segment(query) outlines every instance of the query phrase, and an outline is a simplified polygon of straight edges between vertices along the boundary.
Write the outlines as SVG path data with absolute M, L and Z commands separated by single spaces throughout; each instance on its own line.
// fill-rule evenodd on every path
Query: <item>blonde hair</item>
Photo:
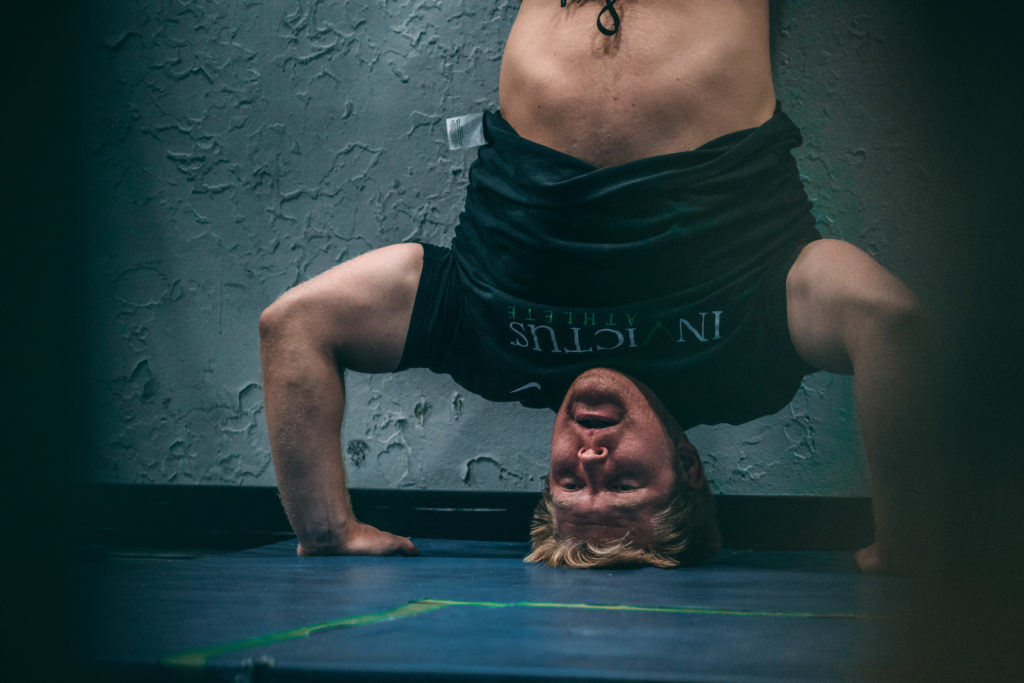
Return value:
M 633 565 L 648 565 L 665 568 L 698 564 L 716 555 L 721 549 L 720 533 L 714 504 L 706 481 L 696 489 L 678 481 L 670 503 L 653 518 L 653 541 L 648 545 L 641 548 L 625 538 L 609 542 L 595 542 L 559 537 L 555 521 L 556 513 L 550 492 L 546 489 L 534 512 L 531 534 L 532 551 L 523 561 L 542 563 L 555 567 L 592 568 Z

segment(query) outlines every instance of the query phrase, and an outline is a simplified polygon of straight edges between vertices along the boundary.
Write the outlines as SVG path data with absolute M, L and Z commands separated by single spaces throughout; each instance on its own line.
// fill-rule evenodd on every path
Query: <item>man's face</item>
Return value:
M 587 371 L 578 377 L 568 391 L 556 418 L 552 437 L 549 488 L 556 511 L 556 525 L 560 537 L 603 542 L 625 538 L 641 546 L 650 543 L 653 517 L 668 505 L 677 476 L 687 477 L 694 486 L 703 482 L 703 470 L 695 453 L 688 450 L 681 454 L 678 445 L 683 436 L 677 424 L 647 387 L 616 371 L 600 368 Z

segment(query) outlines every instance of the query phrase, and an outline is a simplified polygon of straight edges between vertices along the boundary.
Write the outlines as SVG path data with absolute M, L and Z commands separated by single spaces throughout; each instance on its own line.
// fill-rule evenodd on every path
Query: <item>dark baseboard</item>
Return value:
M 82 516 L 78 530 L 85 543 L 103 546 L 162 548 L 248 548 L 293 537 L 275 489 L 267 487 L 242 487 L 90 484 L 82 488 Z M 527 541 L 530 519 L 540 494 L 509 492 L 424 491 L 359 489 L 351 491 L 352 504 L 360 520 L 402 535 L 423 538 L 453 538 L 504 541 Z M 725 547 L 764 550 L 852 550 L 872 542 L 871 500 L 864 498 L 753 496 L 716 496 Z

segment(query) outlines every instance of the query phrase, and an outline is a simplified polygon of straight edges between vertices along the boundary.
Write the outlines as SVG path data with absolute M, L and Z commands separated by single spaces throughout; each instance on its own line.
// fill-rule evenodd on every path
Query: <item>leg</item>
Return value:
M 875 545 L 858 553 L 858 562 L 863 571 L 891 571 L 913 561 L 908 530 L 913 529 L 927 496 L 933 495 L 923 477 L 927 472 L 925 439 L 931 438 L 923 405 L 927 339 L 923 315 L 915 295 L 864 252 L 849 244 L 833 240 L 821 240 L 807 245 L 790 271 L 787 280 L 788 323 L 794 346 L 803 359 L 822 370 L 855 375 L 855 402 L 865 451 L 871 471 L 875 520 Z
M 401 360 L 423 262 L 422 246 L 414 244 L 400 244 L 372 251 L 336 267 L 286 292 L 260 315 L 260 329 L 266 415 L 279 490 L 290 521 L 300 541 L 299 554 L 416 554 L 411 542 L 355 521 L 346 488 L 340 436 L 345 400 L 343 376 L 344 368 L 367 372 L 392 372 Z

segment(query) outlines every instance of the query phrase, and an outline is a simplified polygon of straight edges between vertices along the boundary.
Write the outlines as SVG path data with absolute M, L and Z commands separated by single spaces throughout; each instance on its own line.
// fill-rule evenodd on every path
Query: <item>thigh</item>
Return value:
M 364 372 L 389 372 L 397 368 L 402 356 L 423 265 L 423 246 L 412 243 L 392 245 L 371 251 L 339 265 L 286 292 L 272 307 L 278 308 L 278 315 L 289 321 L 288 327 L 334 356 L 341 367 Z

